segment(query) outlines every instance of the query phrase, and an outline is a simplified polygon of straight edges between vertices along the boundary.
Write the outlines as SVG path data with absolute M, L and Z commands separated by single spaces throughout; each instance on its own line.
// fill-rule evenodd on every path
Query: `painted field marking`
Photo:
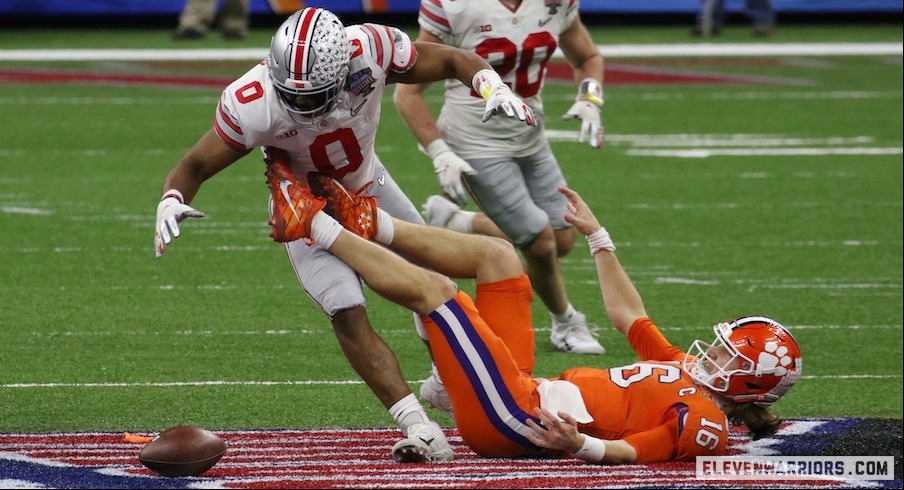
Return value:
M 626 151 L 626 155 L 633 156 L 692 158 L 708 158 L 716 156 L 818 156 L 851 155 L 876 156 L 904 154 L 904 147 L 894 148 L 879 148 L 856 147 L 852 148 L 742 148 L 720 149 L 693 149 L 671 150 L 644 150 L 630 149 Z
M 135 388 L 158 387 L 191 387 L 214 386 L 329 386 L 352 385 L 364 385 L 363 380 L 306 380 L 272 381 L 247 381 L 203 380 L 201 381 L 163 382 L 115 382 L 93 383 L 64 383 L 60 382 L 40 383 L 15 383 L 1 384 L 0 388 L 11 389 L 60 388 Z M 801 376 L 805 379 L 820 380 L 875 379 L 901 379 L 904 375 L 900 374 L 830 374 L 828 375 L 819 375 Z M 422 384 L 425 380 L 406 380 L 410 384 Z

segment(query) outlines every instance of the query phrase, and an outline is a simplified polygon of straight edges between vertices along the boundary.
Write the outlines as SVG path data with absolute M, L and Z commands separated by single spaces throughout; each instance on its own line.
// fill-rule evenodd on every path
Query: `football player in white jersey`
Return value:
M 275 32 L 267 58 L 223 90 L 212 126 L 166 176 L 157 212 L 154 247 L 158 258 L 180 233 L 179 223 L 187 217 L 201 218 L 205 214 L 189 206 L 203 182 L 260 147 L 269 166 L 276 160 L 285 163 L 301 178 L 314 171 L 329 175 L 353 192 L 365 192 L 379 199 L 380 207 L 399 219 L 423 223 L 423 218 L 386 170 L 374 150 L 383 92 L 390 83 L 420 83 L 454 78 L 475 88 L 486 97 L 486 111 L 468 122 L 477 126 L 497 113 L 519 120 L 518 124 L 534 124 L 530 108 L 507 87 L 484 59 L 468 51 L 430 43 L 412 42 L 403 31 L 386 25 L 368 24 L 345 26 L 331 11 L 308 7 L 290 16 Z M 439 426 L 429 418 L 403 378 L 397 358 L 370 325 L 360 279 L 354 271 L 319 245 L 300 240 L 284 243 L 289 260 L 303 288 L 329 318 L 346 358 L 398 423 L 404 435 L 432 440 L 424 451 L 419 443 L 414 451 L 401 440 L 392 454 L 399 461 L 444 461 L 452 459 L 453 453 Z
M 558 350 L 586 354 L 603 354 L 605 350 L 588 328 L 585 314 L 575 310 L 568 298 L 558 259 L 571 251 L 576 233 L 564 219 L 566 200 L 556 189 L 567 183 L 544 134 L 542 92 L 547 64 L 558 46 L 573 69 L 578 88 L 576 101 L 562 118 L 582 120 L 578 142 L 588 141 L 595 149 L 603 145 L 603 127 L 601 122 L 603 59 L 578 15 L 578 0 L 421 0 L 418 41 L 440 43 L 473 51 L 489 61 L 507 85 L 531 107 L 538 123 L 531 127 L 498 117 L 479 127 L 467 122 L 479 116 L 483 101 L 468 85 L 452 79 L 445 81 L 445 100 L 438 118 L 434 118 L 422 94 L 431 84 L 396 86 L 394 102 L 419 142 L 421 149 L 430 156 L 446 198 L 432 195 L 423 208 L 429 223 L 460 231 L 506 237 L 521 249 L 532 285 L 552 316 L 551 342 Z M 446 398 L 435 374 L 421 388 L 421 396 L 434 405 L 445 405 Z M 469 212 L 458 207 L 466 203 L 469 193 L 483 213 Z

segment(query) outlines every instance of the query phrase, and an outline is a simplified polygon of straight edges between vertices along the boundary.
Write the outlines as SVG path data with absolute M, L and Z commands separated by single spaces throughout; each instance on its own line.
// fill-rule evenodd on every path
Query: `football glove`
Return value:
M 437 139 L 428 145 L 424 152 L 430 156 L 440 184 L 446 196 L 461 207 L 467 204 L 468 198 L 462 180 L 462 174 L 473 175 L 477 173 L 467 162 L 456 155 L 442 139 Z
M 601 108 L 603 104 L 602 87 L 597 81 L 591 78 L 586 78 L 580 83 L 575 103 L 561 118 L 563 120 L 580 119 L 582 123 L 579 135 L 578 142 L 582 143 L 588 139 L 591 146 L 595 148 L 602 148 L 604 139 L 604 128 L 601 121 Z
M 165 193 L 157 208 L 155 231 L 155 253 L 157 258 L 161 257 L 167 245 L 171 243 L 173 239 L 180 236 L 181 232 L 179 227 L 179 223 L 186 218 L 205 218 L 205 214 L 183 203 L 183 197 L 180 191 L 174 190 L 170 190 Z
M 494 115 L 504 111 L 507 116 L 524 121 L 529 125 L 536 125 L 531 108 L 522 100 L 514 94 L 508 86 L 504 84 L 499 76 L 494 70 L 484 69 L 476 73 L 472 80 L 472 86 L 486 101 L 486 106 L 482 121 L 485 122 Z

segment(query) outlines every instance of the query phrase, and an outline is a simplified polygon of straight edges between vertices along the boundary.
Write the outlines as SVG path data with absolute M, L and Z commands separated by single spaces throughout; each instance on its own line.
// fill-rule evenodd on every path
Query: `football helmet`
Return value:
M 330 112 L 343 94 L 343 88 L 348 74 L 350 53 L 348 39 L 344 25 L 332 12 L 319 8 L 307 7 L 290 16 L 279 28 L 272 39 L 267 59 L 268 74 L 279 97 L 281 105 L 293 115 L 302 116 L 301 122 L 309 122 Z
M 795 339 L 785 327 L 770 318 L 759 316 L 746 316 L 727 323 L 721 323 L 713 327 L 716 337 L 711 344 L 696 340 L 688 350 L 683 365 L 686 372 L 698 383 L 738 403 L 753 402 L 762 407 L 768 407 L 780 398 L 800 379 L 802 371 L 801 351 Z

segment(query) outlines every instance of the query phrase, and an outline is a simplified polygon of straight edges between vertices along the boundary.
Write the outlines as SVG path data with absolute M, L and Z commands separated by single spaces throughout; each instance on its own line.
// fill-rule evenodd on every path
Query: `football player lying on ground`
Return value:
M 780 421 L 769 409 L 801 376 L 801 354 L 795 339 L 781 324 L 763 316 L 751 316 L 716 325 L 714 343 L 694 342 L 686 354 L 668 342 L 647 315 L 639 294 L 616 259 L 614 243 L 580 196 L 569 188 L 559 188 L 569 201 L 567 220 L 585 235 L 596 263 L 604 304 L 614 326 L 625 335 L 642 360 L 630 365 L 605 369 L 582 367 L 569 369 L 552 379 L 533 378 L 534 338 L 531 323 L 531 286 L 513 246 L 504 240 L 400 221 L 377 209 L 374 197 L 349 195 L 328 177 L 310 173 L 307 181 L 277 182 L 271 172 L 271 188 L 288 187 L 290 195 L 274 192 L 274 233 L 290 232 L 312 239 L 353 268 L 375 292 L 423 316 L 435 361 L 450 396 L 460 436 L 476 453 L 488 457 L 559 457 L 569 454 L 592 463 L 617 464 L 661 462 L 724 454 L 729 434 L 729 421 L 746 424 L 754 438 L 775 432 Z M 411 454 L 413 459 L 430 451 L 430 441 L 411 437 L 397 443 L 397 452 Z M 474 301 L 447 277 L 477 279 Z M 377 227 L 362 228 L 360 217 L 369 218 Z

